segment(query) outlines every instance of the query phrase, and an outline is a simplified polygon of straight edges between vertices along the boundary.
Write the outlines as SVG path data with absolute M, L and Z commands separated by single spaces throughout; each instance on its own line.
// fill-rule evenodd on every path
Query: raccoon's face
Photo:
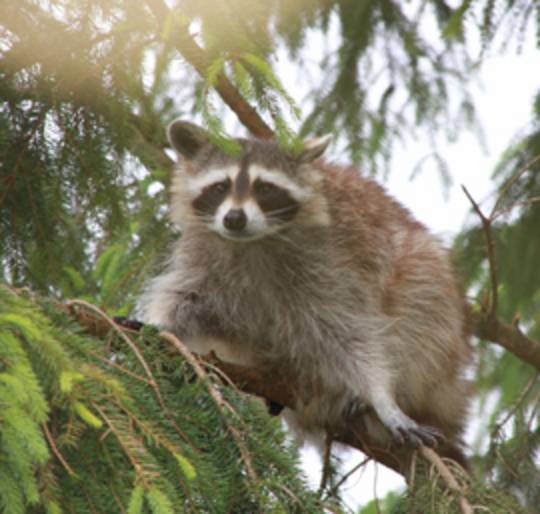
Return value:
M 237 158 L 228 156 L 211 144 L 204 130 L 190 123 L 177 120 L 168 127 L 168 135 L 171 145 L 182 156 L 183 162 L 173 187 L 172 218 L 181 225 L 196 224 L 203 225 L 227 239 L 242 242 L 253 241 L 274 233 L 293 223 L 308 224 L 324 224 L 328 217 L 325 200 L 320 190 L 321 174 L 308 164 L 322 154 L 330 141 L 329 137 L 308 141 L 299 155 L 291 156 L 279 149 L 276 143 L 256 140 L 238 140 L 242 148 L 242 154 Z

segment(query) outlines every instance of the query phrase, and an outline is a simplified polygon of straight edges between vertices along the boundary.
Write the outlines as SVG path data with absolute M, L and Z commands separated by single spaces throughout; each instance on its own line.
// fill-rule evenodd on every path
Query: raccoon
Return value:
M 222 359 L 256 367 L 276 368 L 297 378 L 299 386 L 296 413 L 297 423 L 306 431 L 343 429 L 354 406 L 369 406 L 364 421 L 371 438 L 382 445 L 432 446 L 443 436 L 447 454 L 463 462 L 459 439 L 464 426 L 470 394 L 463 372 L 470 361 L 464 305 L 446 253 L 439 242 L 377 183 L 361 176 L 356 169 L 325 164 L 320 158 L 330 142 L 330 136 L 307 140 L 301 152 L 293 153 L 282 150 L 275 141 L 237 139 L 242 154 L 233 158 L 212 144 L 205 129 L 178 119 L 168 127 L 168 140 L 182 160 L 172 186 L 171 218 L 182 230 L 181 238 L 173 245 L 164 272 L 149 282 L 139 302 L 143 320 L 175 333 L 197 352 L 215 351 Z

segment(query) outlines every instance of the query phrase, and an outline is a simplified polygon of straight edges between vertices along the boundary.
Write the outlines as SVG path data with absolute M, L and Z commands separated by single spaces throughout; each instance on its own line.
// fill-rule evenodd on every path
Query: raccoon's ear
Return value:
M 171 147 L 186 159 L 193 159 L 201 149 L 209 143 L 208 133 L 202 128 L 192 123 L 177 119 L 170 123 L 167 129 L 167 136 Z
M 298 158 L 301 163 L 307 163 L 311 162 L 321 156 L 325 151 L 332 139 L 332 134 L 327 134 L 320 137 L 309 139 L 304 141 L 304 145 L 302 150 L 299 155 Z

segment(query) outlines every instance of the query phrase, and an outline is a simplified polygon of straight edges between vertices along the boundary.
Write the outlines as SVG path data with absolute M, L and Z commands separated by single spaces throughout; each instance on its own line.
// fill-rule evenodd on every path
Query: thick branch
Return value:
M 288 376 L 279 369 L 254 369 L 222 361 L 213 354 L 197 357 L 207 366 L 216 368 L 226 375 L 240 390 L 266 399 L 294 410 L 295 406 L 295 392 L 297 388 L 295 377 Z M 382 448 L 372 441 L 364 428 L 362 412 L 348 419 L 346 431 L 331 435 L 335 441 L 360 450 L 376 461 L 406 476 L 410 454 L 410 450 L 394 447 Z M 475 327 L 475 333 L 478 337 L 495 341 L 514 353 L 519 357 L 540 369 L 540 345 L 523 335 L 517 327 L 505 323 L 495 318 L 471 314 Z M 104 319 L 85 309 L 74 309 L 72 305 L 68 310 L 91 335 L 102 337 L 110 330 L 110 326 Z M 440 449 L 444 453 L 444 444 Z M 165 339 L 162 344 L 167 345 Z
M 492 315 L 486 312 L 484 313 L 471 313 L 471 317 L 473 324 L 474 334 L 478 337 L 498 344 L 515 355 L 522 360 L 530 364 L 540 371 L 540 343 L 529 338 L 523 334 L 517 325 L 507 323 Z
M 273 131 L 259 115 L 255 109 L 250 105 L 246 101 L 222 72 L 218 77 L 215 88 L 224 101 L 237 116 L 243 125 L 257 138 L 270 139 L 274 137 Z M 212 62 L 212 58 L 201 48 L 197 44 L 185 28 L 177 22 L 174 27 L 173 40 L 174 46 L 184 59 L 192 65 L 201 77 L 205 78 L 208 68 Z M 163 0 L 146 0 L 147 4 L 162 27 L 174 19 L 173 13 L 167 7 Z
M 242 391 L 251 394 L 261 397 L 294 410 L 295 406 L 294 398 L 296 387 L 295 378 L 286 375 L 278 369 L 253 369 L 219 360 L 213 353 L 205 356 L 196 356 L 202 364 L 219 369 L 223 373 Z M 338 434 L 332 434 L 333 440 L 360 450 L 378 462 L 402 474 L 406 473 L 408 468 L 407 464 L 411 451 L 400 448 L 382 448 L 376 445 L 369 437 L 363 425 L 363 417 L 360 412 L 357 416 L 351 417 L 346 430 Z M 102 338 L 110 331 L 111 327 L 107 320 L 84 308 L 79 308 L 75 302 L 70 302 L 66 308 L 67 312 L 76 318 L 80 325 L 84 327 L 88 334 Z M 171 352 L 177 352 L 166 339 L 162 339 L 163 345 L 169 348 Z
M 288 376 L 275 369 L 254 369 L 218 360 L 215 355 L 198 356 L 204 362 L 218 368 L 240 389 L 244 392 L 261 397 L 294 410 L 295 406 L 294 395 L 297 385 L 293 377 Z M 333 440 L 360 450 L 378 462 L 404 475 L 407 469 L 404 465 L 407 453 L 411 451 L 392 448 L 382 448 L 374 444 L 365 430 L 361 413 L 349 420 L 347 430 L 336 434 L 332 434 Z

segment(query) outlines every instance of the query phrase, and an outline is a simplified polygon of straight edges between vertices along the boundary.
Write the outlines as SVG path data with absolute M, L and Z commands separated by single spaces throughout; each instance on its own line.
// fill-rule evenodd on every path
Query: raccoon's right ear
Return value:
M 192 123 L 177 119 L 170 123 L 167 129 L 167 136 L 171 147 L 186 159 L 193 159 L 202 148 L 208 144 L 209 140 L 208 133 L 202 128 Z
M 303 145 L 303 149 L 297 157 L 300 162 L 304 163 L 308 163 L 318 158 L 323 154 L 330 143 L 332 139 L 332 134 L 327 134 L 323 136 L 310 139 L 304 141 Z

